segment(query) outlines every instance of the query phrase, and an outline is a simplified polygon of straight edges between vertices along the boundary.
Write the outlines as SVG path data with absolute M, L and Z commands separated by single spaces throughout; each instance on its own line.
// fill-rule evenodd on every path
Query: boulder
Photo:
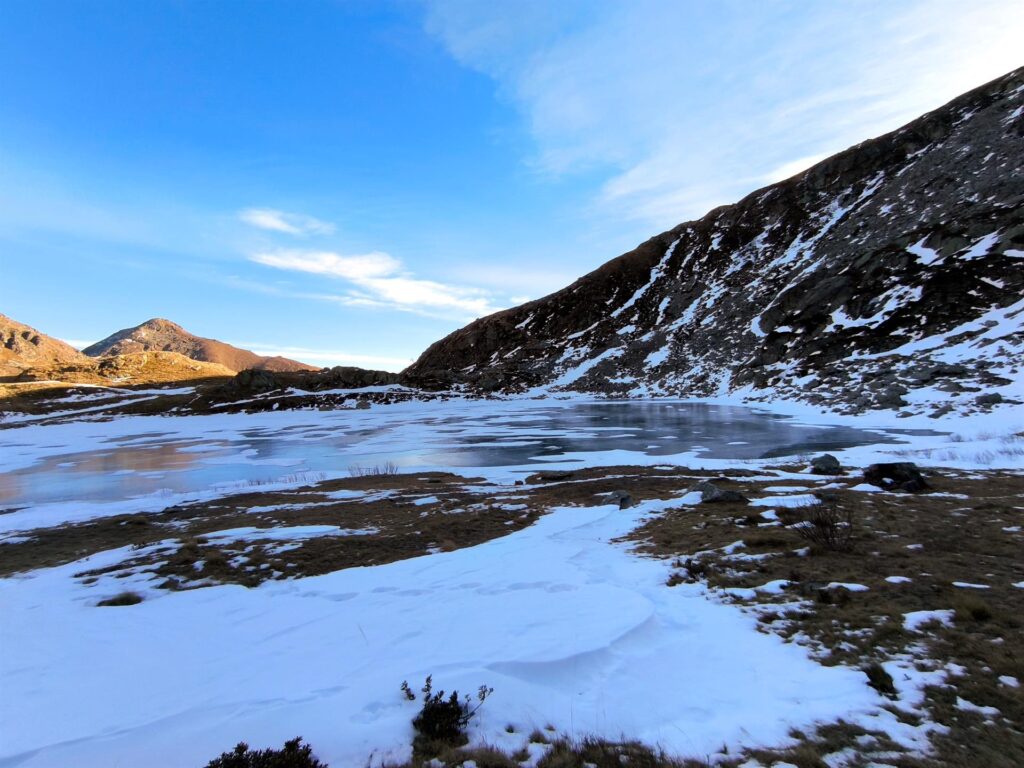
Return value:
M 895 463 L 881 463 L 871 465 L 864 470 L 864 480 L 868 483 L 889 490 L 908 492 L 917 492 L 925 490 L 929 487 L 915 464 L 910 462 L 897 462 Z
M 282 388 L 283 386 L 272 372 L 262 369 L 247 369 L 238 373 L 235 377 L 232 382 L 237 389 L 249 392 L 264 392 Z
M 975 404 L 982 405 L 992 405 L 1001 403 L 1003 400 L 1001 393 L 992 393 L 975 396 Z
M 704 481 L 697 484 L 689 490 L 692 492 L 701 492 L 701 503 L 745 502 L 749 502 L 748 498 L 738 492 L 730 490 L 722 489 L 710 482 Z
M 824 454 L 813 459 L 810 463 L 810 468 L 815 474 L 824 475 L 835 475 L 839 473 L 842 468 L 840 463 L 837 458 L 830 454 Z
M 633 506 L 634 500 L 629 492 L 622 490 L 618 490 L 607 493 L 599 494 L 599 499 L 605 504 L 617 504 L 621 510 Z

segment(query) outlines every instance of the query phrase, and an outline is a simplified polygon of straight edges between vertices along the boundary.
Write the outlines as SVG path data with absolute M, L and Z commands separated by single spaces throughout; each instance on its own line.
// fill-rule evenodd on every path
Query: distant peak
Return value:
M 155 328 L 168 328 L 180 330 L 183 330 L 180 325 L 164 318 L 151 318 L 138 326 L 138 327 Z

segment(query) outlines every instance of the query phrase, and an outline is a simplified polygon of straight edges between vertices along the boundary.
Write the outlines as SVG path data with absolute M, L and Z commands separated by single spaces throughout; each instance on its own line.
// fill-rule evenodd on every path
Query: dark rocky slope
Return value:
M 657 236 L 550 296 L 478 320 L 431 346 L 404 374 L 404 382 L 430 387 L 464 386 L 475 391 L 567 390 L 618 395 L 710 395 L 741 391 L 750 399 L 794 397 L 848 411 L 884 407 L 933 412 L 937 401 L 975 407 L 975 401 L 1015 395 L 1024 345 L 1024 68 L 964 95 L 896 131 L 848 149 L 795 176 Z M 923 387 L 942 397 L 916 397 Z
M 266 357 L 216 340 L 195 336 L 173 322 L 164 319 L 154 318 L 134 327 L 122 330 L 84 349 L 84 354 L 95 357 L 156 351 L 175 352 L 195 360 L 219 364 L 235 372 L 250 369 L 281 371 L 320 370 L 316 367 L 282 357 Z

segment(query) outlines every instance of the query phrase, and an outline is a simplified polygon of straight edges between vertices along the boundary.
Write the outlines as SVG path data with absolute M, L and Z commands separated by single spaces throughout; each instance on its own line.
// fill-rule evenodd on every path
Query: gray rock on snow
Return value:
M 864 470 L 864 478 L 867 483 L 889 490 L 908 492 L 917 492 L 925 490 L 929 487 L 915 464 L 911 462 L 897 462 L 895 463 L 886 463 L 872 464 Z
M 617 490 L 611 492 L 600 494 L 599 499 L 606 504 L 617 504 L 620 509 L 625 509 L 634 505 L 634 500 L 630 493 L 624 490 Z
M 834 475 L 839 473 L 842 467 L 837 458 L 830 454 L 824 454 L 813 459 L 810 463 L 810 467 L 815 474 L 824 475 Z
M 722 489 L 710 482 L 702 481 L 691 488 L 690 492 L 701 492 L 701 503 L 743 502 L 749 501 L 749 499 L 738 492 L 730 490 Z

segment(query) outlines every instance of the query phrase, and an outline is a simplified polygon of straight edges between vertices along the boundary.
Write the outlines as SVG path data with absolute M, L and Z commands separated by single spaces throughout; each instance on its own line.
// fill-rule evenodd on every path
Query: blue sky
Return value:
M 658 232 L 800 170 L 832 152 L 895 127 L 976 85 L 1023 64 L 1024 3 L 999 0 L 799 1 L 603 0 L 248 2 L 9 0 L 0 9 L 0 311 L 58 337 L 86 343 L 154 316 L 171 318 L 195 333 L 316 363 L 400 369 L 432 342 L 476 316 L 551 292 Z

